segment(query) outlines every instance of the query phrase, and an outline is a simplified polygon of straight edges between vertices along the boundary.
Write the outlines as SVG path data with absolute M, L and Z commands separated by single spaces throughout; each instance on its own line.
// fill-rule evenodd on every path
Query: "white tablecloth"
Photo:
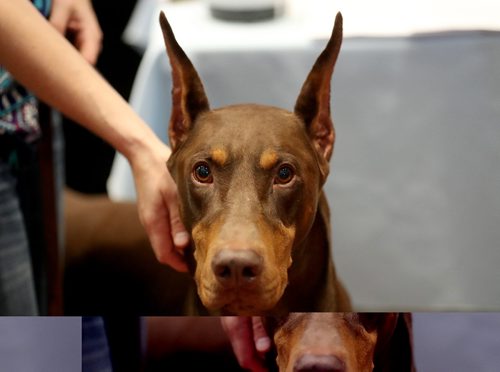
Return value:
M 500 150 L 500 36 L 496 33 L 467 32 L 435 35 L 427 37 L 345 38 L 333 81 L 332 104 L 337 136 L 330 177 L 325 188 L 332 208 L 335 263 L 356 305 L 359 309 L 378 310 L 500 309 Z M 244 26 L 216 22 L 209 19 L 207 11 L 199 6 L 177 6 L 165 4 L 164 9 L 178 39 L 201 75 L 212 107 L 243 102 L 265 103 L 291 109 L 303 81 L 324 43 L 301 33 L 300 23 L 292 18 L 264 24 Z M 160 29 L 154 16 L 153 32 L 134 86 L 131 104 L 165 142 L 170 110 L 170 74 Z M 116 162 L 109 184 L 111 196 L 121 199 L 134 197 L 132 179 L 126 162 L 120 157 Z M 344 13 L 345 28 L 351 20 Z

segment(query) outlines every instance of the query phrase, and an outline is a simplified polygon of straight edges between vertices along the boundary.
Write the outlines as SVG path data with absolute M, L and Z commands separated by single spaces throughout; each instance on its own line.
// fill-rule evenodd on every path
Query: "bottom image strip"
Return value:
M 454 371 L 497 372 L 500 362 L 500 313 L 295 313 L 283 318 L 205 317 L 0 317 L 0 372 L 99 372 L 103 371 L 118 372 L 200 371 L 242 371 L 246 369 L 256 371 L 413 371 L 427 372 Z
M 122 372 L 141 371 L 145 372 L 178 371 L 305 371 L 345 372 L 352 371 L 426 371 L 479 371 L 490 372 L 497 371 L 500 364 L 500 313 L 295 313 L 283 318 L 255 317 L 154 317 L 132 318 L 121 317 L 83 318 L 83 372 L 107 371 Z

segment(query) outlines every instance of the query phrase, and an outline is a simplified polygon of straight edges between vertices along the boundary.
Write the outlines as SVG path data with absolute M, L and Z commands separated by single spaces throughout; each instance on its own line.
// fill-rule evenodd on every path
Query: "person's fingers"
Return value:
M 170 224 L 168 216 L 164 213 L 160 213 L 155 216 L 143 216 L 141 219 L 148 235 L 154 252 L 159 262 L 169 265 L 178 271 L 184 272 L 189 271 L 183 254 L 176 250 L 172 241 L 170 230 Z
M 59 1 L 55 2 L 48 21 L 63 35 L 70 37 L 75 46 L 86 60 L 94 66 L 102 48 L 102 32 L 95 14 L 90 3 L 85 2 L 81 1 Z
M 137 194 L 137 206 L 140 220 L 145 229 L 158 262 L 169 265 L 177 271 L 186 272 L 188 267 L 182 248 L 188 243 L 189 238 L 183 237 L 182 234 L 187 234 L 179 216 L 177 189 L 174 181 L 169 173 L 165 171 L 164 165 L 170 154 L 170 149 L 159 141 L 155 146 L 153 142 L 151 149 L 136 152 L 130 161 L 132 167 Z
M 90 63 L 94 65 L 96 63 L 102 47 L 102 41 L 103 35 L 95 14 L 90 4 L 82 3 L 80 7 L 75 8 L 75 13 L 67 27 L 74 33 L 75 45 L 85 59 Z
M 189 235 L 181 219 L 180 215 L 179 204 L 177 196 L 177 189 L 175 188 L 173 193 L 167 198 L 166 202 L 168 206 L 170 221 L 171 236 L 174 243 L 177 248 L 182 248 L 186 247 L 189 242 Z
M 49 21 L 55 29 L 63 35 L 65 35 L 70 16 L 71 16 L 71 10 L 64 1 L 56 6 L 53 5 L 51 13 L 49 17 Z
M 100 34 L 95 30 L 90 30 L 82 30 L 76 37 L 76 41 L 75 45 L 81 54 L 83 58 L 87 60 L 90 64 L 95 65 L 96 63 L 102 47 L 102 38 Z
M 270 350 L 271 346 L 271 340 L 266 331 L 263 324 L 261 317 L 252 317 L 253 338 L 257 352 L 263 357 Z
M 267 371 L 262 360 L 256 352 L 253 340 L 253 334 L 252 321 L 250 317 L 223 317 L 221 320 L 223 327 L 227 334 L 238 362 L 242 368 L 255 372 L 263 372 Z

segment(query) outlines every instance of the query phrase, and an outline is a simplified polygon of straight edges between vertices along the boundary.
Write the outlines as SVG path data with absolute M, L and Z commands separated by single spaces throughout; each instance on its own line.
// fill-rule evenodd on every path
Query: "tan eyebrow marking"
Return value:
M 264 169 L 264 170 L 268 170 L 272 168 L 277 164 L 278 160 L 278 156 L 276 152 L 268 149 L 264 151 L 261 155 L 259 163 L 260 167 Z
M 224 149 L 220 148 L 216 148 L 212 150 L 211 155 L 211 159 L 216 163 L 221 166 L 223 166 L 226 162 L 228 158 L 228 154 Z

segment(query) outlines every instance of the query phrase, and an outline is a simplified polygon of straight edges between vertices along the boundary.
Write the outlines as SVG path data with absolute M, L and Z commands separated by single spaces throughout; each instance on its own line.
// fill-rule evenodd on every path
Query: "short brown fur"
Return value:
M 280 318 L 263 318 L 268 331 L 273 336 L 277 355 L 276 359 L 280 372 L 296 372 L 316 370 L 347 372 L 414 372 L 412 329 L 411 314 L 395 313 L 369 313 L 365 314 L 349 313 L 294 313 Z
M 168 54 L 172 65 L 173 105 L 169 134 L 174 151 L 168 163 L 169 170 L 176 181 L 181 201 L 181 214 L 184 224 L 192 234 L 192 245 L 189 251 L 193 253 L 191 270 L 196 282 L 201 303 L 213 313 L 250 315 L 285 314 L 291 311 L 345 311 L 350 309 L 350 301 L 345 289 L 337 278 L 330 251 L 330 229 L 328 205 L 321 189 L 329 170 L 328 161 L 333 150 L 334 132 L 330 112 L 330 81 L 342 39 L 342 18 L 338 13 L 331 39 L 313 67 L 298 97 L 294 112 L 268 106 L 251 104 L 237 105 L 210 110 L 200 79 L 191 63 L 176 41 L 163 13 L 160 18 Z M 200 177 L 198 164 L 203 164 L 204 176 L 209 172 L 210 177 Z M 214 149 L 224 149 L 224 156 L 214 153 Z

